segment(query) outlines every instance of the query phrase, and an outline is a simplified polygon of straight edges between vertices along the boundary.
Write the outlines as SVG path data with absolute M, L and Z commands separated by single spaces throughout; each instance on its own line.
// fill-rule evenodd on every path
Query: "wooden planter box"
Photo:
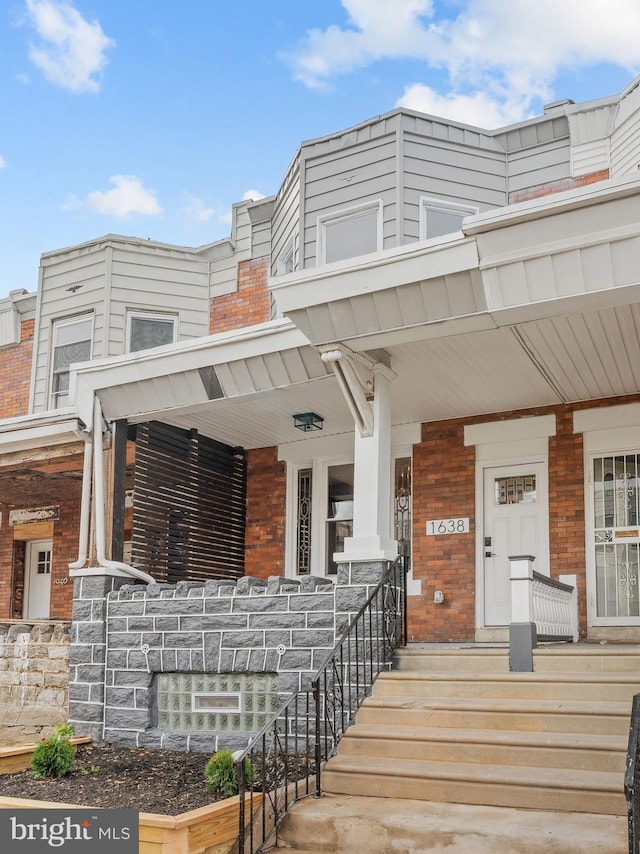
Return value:
M 140 812 L 139 817 L 139 854 L 228 854 L 237 841 L 239 816 L 239 797 L 235 796 L 177 816 Z M 33 808 L 84 808 L 73 804 L 20 799 L 0 796 L 0 809 Z M 254 808 L 261 796 L 254 794 Z M 247 807 L 250 795 L 246 795 Z
M 30 766 L 32 756 L 37 744 L 28 744 L 17 746 L 13 745 L 0 747 L 0 774 L 12 774 L 27 770 Z M 73 737 L 69 739 L 69 743 L 76 749 L 77 745 L 91 743 L 92 739 L 89 737 Z
M 238 839 L 239 807 L 239 797 L 235 796 L 176 816 L 139 812 L 139 854 L 228 854 Z M 35 744 L 19 747 L 0 747 L 0 774 L 16 773 L 28 769 Z M 84 808 L 75 804 L 20 799 L 0 796 L 0 809 L 33 808 Z M 69 740 L 73 745 L 90 742 L 91 738 L 74 738 Z M 262 796 L 254 793 L 253 798 L 254 808 L 261 803 Z M 247 821 L 250 813 L 247 807 Z M 250 795 L 246 795 L 248 805 Z

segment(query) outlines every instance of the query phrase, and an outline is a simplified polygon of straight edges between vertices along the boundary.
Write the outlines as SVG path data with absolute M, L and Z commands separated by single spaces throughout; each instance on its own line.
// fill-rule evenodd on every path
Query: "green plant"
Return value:
M 60 778 L 68 773 L 75 757 L 74 749 L 68 740 L 73 734 L 73 727 L 69 725 L 59 725 L 54 728 L 54 735 L 41 739 L 33 754 L 30 765 L 33 778 L 53 777 Z
M 237 761 L 240 751 L 234 753 L 230 750 L 220 750 L 213 754 L 205 766 L 205 776 L 209 790 L 215 795 L 221 795 L 229 797 L 238 794 L 237 767 Z M 253 765 L 249 759 L 245 757 L 245 779 L 248 786 L 253 782 L 254 774 Z

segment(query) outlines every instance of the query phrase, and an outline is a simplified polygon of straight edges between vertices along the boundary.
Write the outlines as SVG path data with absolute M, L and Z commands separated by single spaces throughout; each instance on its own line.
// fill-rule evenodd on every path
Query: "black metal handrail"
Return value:
M 629 849 L 629 854 L 640 854 L 640 693 L 633 696 L 627 755 L 624 782 L 624 788 L 627 806 Z
M 257 854 L 274 834 L 295 802 L 311 795 L 319 797 L 322 791 L 321 774 L 325 764 L 336 752 L 338 743 L 355 718 L 356 711 L 370 693 L 374 681 L 382 670 L 391 668 L 394 650 L 406 642 L 406 588 L 407 558 L 401 555 L 388 569 L 360 609 L 351 619 L 332 651 L 315 673 L 308 688 L 292 695 L 253 739 L 247 748 L 236 756 L 240 802 L 238 853 Z M 252 771 L 253 779 L 246 779 L 247 765 Z

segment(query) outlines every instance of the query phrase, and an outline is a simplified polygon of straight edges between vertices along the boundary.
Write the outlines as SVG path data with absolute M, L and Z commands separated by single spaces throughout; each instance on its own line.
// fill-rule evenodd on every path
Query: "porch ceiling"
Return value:
M 474 331 L 393 345 L 387 348 L 396 377 L 392 384 L 392 422 L 398 424 L 428 421 L 640 393 L 640 303 L 624 307 L 612 307 L 532 321 L 512 327 Z M 316 434 L 303 434 L 294 427 L 292 417 L 295 412 L 313 411 L 324 417 L 322 436 L 353 432 L 353 422 L 333 376 L 324 376 L 284 387 L 189 405 L 170 406 L 163 394 L 156 398 L 157 407 L 129 415 L 131 424 L 156 418 L 183 429 L 192 429 L 223 442 L 250 448 L 295 442 Z M 105 401 L 118 394 L 118 388 L 105 392 Z M 172 382 L 179 383 L 181 378 L 176 374 Z

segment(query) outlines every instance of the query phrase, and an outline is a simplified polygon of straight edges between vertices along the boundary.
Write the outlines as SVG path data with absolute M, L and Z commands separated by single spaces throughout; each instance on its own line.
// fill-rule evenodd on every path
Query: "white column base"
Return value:
M 334 561 L 341 563 L 353 561 L 362 561 L 379 560 L 394 561 L 398 554 L 396 541 L 389 538 L 385 538 L 375 535 L 346 538 L 344 542 L 344 551 L 333 555 Z

